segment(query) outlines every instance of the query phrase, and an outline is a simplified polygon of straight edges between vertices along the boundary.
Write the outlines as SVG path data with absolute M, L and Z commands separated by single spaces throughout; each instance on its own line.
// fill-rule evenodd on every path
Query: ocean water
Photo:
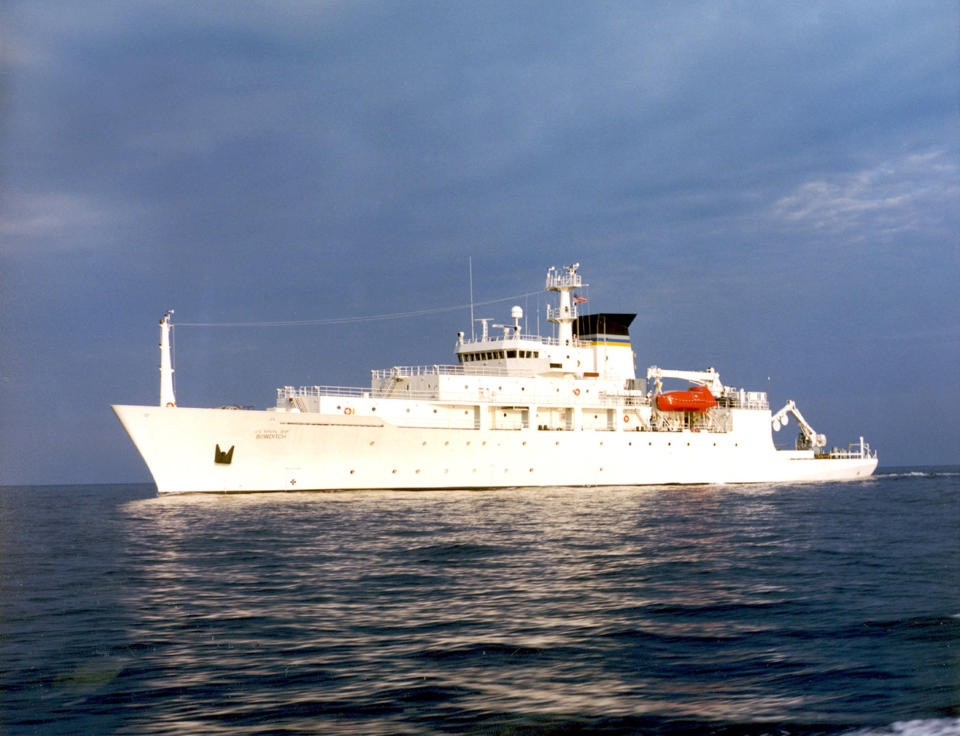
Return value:
M 884 470 L 868 481 L 844 484 L 515 489 L 474 492 L 365 492 L 155 497 L 153 485 L 0 487 L 0 734 L 593 734 L 834 734 L 928 736 L 960 735 L 960 467 Z

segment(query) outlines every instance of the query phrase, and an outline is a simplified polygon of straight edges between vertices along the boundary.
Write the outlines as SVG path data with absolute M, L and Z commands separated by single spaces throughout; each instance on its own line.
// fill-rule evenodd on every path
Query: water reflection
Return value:
M 805 614 L 804 577 L 785 573 L 782 549 L 789 520 L 781 495 L 763 487 L 508 490 L 492 492 L 292 494 L 221 496 L 170 496 L 134 501 L 123 508 L 132 575 L 125 602 L 131 611 L 129 637 L 137 662 L 125 674 L 127 692 L 145 707 L 144 719 L 180 730 L 188 713 L 204 713 L 204 729 L 213 721 L 298 723 L 297 718 L 356 725 L 357 732 L 394 731 L 415 718 L 456 724 L 505 713 L 658 716 L 735 720 L 790 717 L 806 710 L 830 712 L 834 692 L 799 687 L 804 678 L 829 675 L 830 657 L 810 650 L 810 640 L 792 641 L 774 633 Z
M 0 489 L 0 713 L 5 727 L 54 733 L 252 733 L 270 730 L 352 733 L 655 731 L 679 718 L 705 727 L 754 721 L 848 725 L 920 718 L 952 708 L 959 666 L 951 653 L 960 639 L 957 474 L 839 486 L 560 489 L 438 493 L 372 493 L 149 497 L 150 488 Z

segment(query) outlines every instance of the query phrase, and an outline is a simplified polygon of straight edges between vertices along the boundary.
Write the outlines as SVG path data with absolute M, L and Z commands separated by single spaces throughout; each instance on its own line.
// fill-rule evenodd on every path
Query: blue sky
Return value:
M 592 310 L 639 312 L 631 331 L 639 367 L 716 368 L 727 383 L 770 392 L 775 409 L 792 398 L 833 445 L 868 437 L 886 465 L 960 462 L 960 302 L 955 295 L 960 269 L 960 7 L 956 2 L 688 3 L 482 2 L 204 2 L 13 2 L 0 9 L 0 483 L 70 483 L 148 480 L 147 471 L 110 410 L 110 403 L 157 403 L 158 319 L 171 307 L 178 323 L 329 319 L 453 307 L 469 302 L 468 261 L 471 257 L 477 301 L 539 291 L 547 266 L 580 261 Z M 460 308 L 404 319 L 276 328 L 176 328 L 177 397 L 181 405 L 271 405 L 277 385 L 368 383 L 370 368 L 450 362 L 457 329 L 469 330 L 469 310 Z M 477 316 L 508 317 L 510 301 L 480 309 Z M 525 297 L 531 320 L 544 299 Z

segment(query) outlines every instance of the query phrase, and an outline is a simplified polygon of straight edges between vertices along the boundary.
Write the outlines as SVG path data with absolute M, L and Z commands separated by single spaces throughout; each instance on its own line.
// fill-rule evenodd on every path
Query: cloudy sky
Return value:
M 478 308 L 478 315 L 505 319 L 513 302 L 526 306 L 532 331 L 547 302 L 538 295 L 547 266 L 580 261 L 592 310 L 637 311 L 632 334 L 639 367 L 716 368 L 726 383 L 769 392 L 775 409 L 791 397 L 833 445 L 865 437 L 880 451 L 881 465 L 960 462 L 960 244 L 960 7 L 955 0 L 896 2 L 364 2 L 212 2 L 11 0 L 0 15 L 0 483 L 142 482 L 150 476 L 108 406 L 158 402 L 158 319 L 175 308 L 177 387 L 180 405 L 272 405 L 277 385 L 367 384 L 370 368 L 450 362 L 457 329 L 469 330 L 469 260 L 476 301 L 507 300 Z M 193 327 L 189 324 L 327 319 L 327 323 L 282 327 Z M 431 310 L 415 317 L 353 321 L 348 318 Z

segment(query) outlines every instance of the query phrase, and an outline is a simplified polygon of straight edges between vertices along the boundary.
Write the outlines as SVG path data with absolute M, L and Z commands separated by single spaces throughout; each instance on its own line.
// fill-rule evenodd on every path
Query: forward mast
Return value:
M 177 406 L 174 389 L 171 343 L 171 330 L 172 326 L 171 317 L 175 310 L 167 310 L 159 324 L 161 329 L 160 356 L 160 406 L 172 408 Z

